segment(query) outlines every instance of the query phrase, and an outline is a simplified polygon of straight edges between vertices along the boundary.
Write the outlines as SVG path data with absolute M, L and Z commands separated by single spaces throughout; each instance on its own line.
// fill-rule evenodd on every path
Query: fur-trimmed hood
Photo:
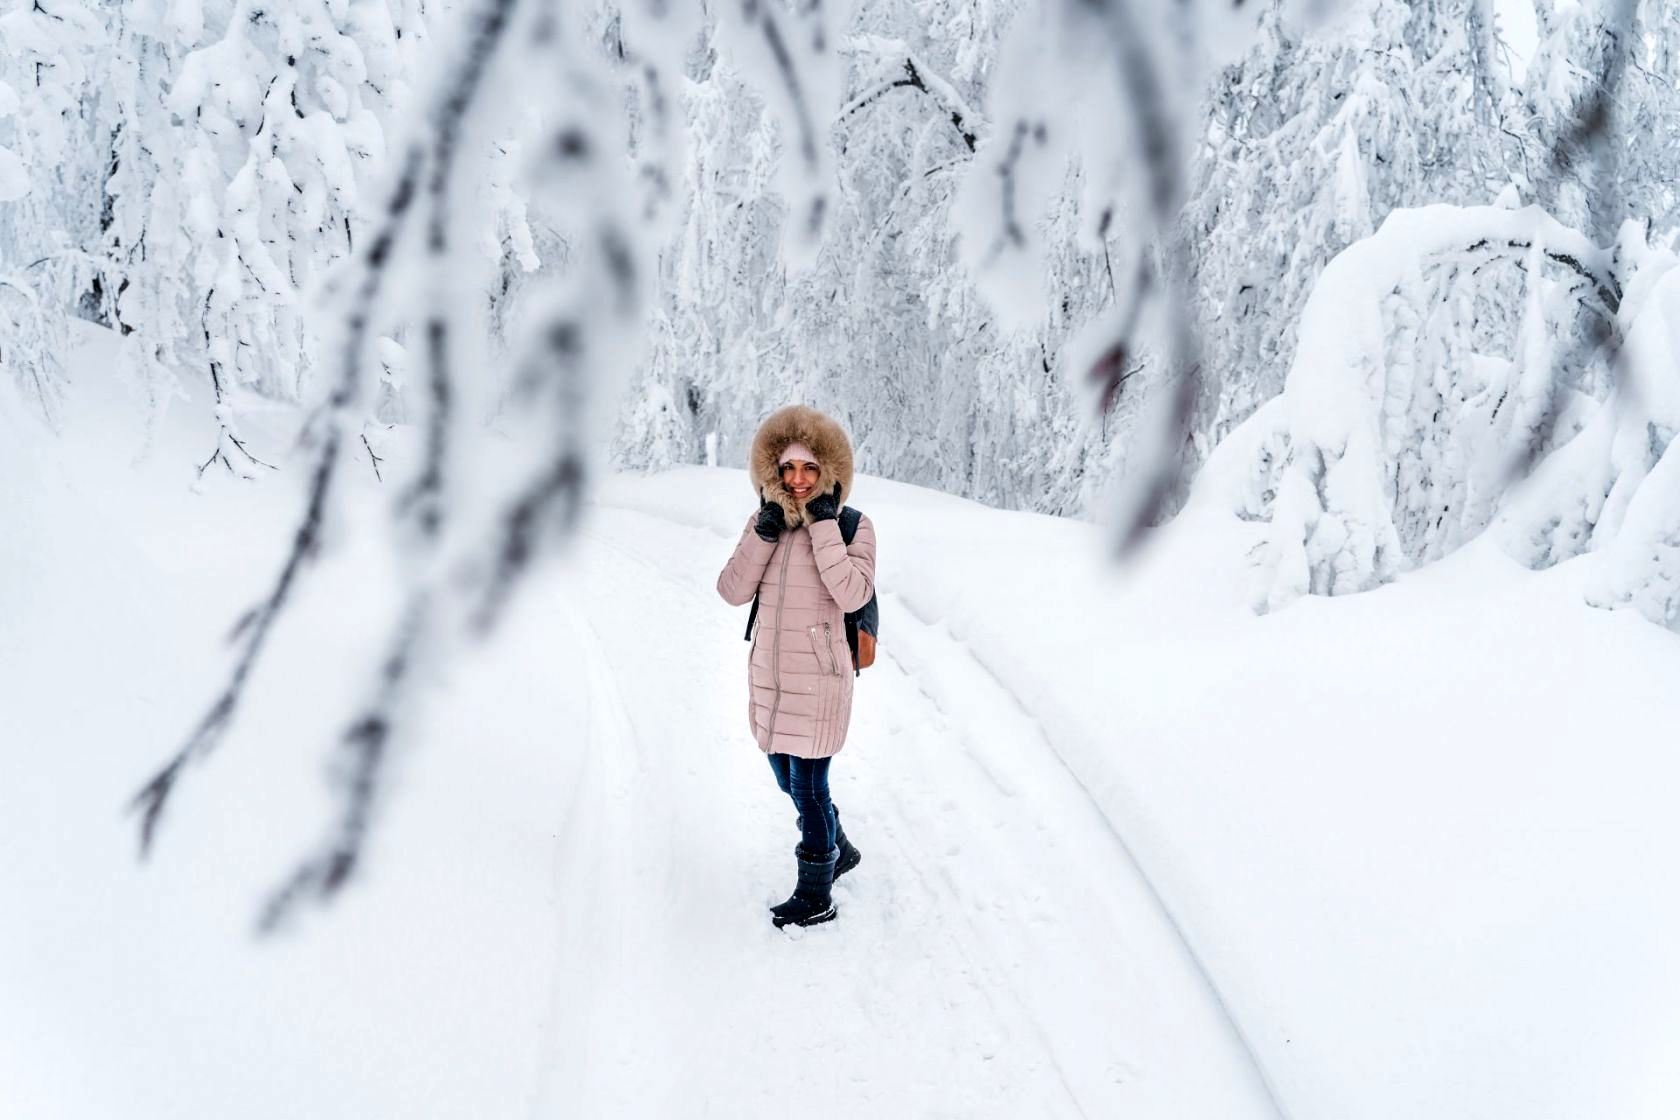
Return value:
M 764 498 L 778 501 L 783 507 L 790 525 L 806 524 L 804 509 L 782 485 L 777 459 L 791 443 L 802 443 L 811 450 L 819 466 L 819 477 L 812 496 L 831 492 L 836 481 L 841 485 L 840 504 L 844 506 L 851 495 L 853 476 L 853 453 L 848 437 L 839 423 L 818 410 L 802 405 L 790 405 L 773 412 L 763 422 L 752 440 L 748 472 L 756 493 Z

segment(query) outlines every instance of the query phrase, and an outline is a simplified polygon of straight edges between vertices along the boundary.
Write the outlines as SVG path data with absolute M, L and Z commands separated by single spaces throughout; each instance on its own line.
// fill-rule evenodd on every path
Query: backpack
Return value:
M 871 598 L 856 611 L 846 612 L 844 618 L 848 646 L 851 652 L 855 676 L 874 663 L 879 614 L 877 599 L 872 589 Z M 860 511 L 848 506 L 840 510 L 837 518 L 844 543 L 849 546 L 854 538 L 862 515 Z M 745 640 L 751 641 L 760 599 L 755 593 L 746 627 Z

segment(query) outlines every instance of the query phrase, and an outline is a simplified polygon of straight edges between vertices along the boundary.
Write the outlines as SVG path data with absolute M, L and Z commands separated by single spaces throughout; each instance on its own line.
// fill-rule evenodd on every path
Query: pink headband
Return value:
M 797 459 L 802 461 L 817 462 L 816 458 L 806 446 L 796 441 L 790 444 L 781 454 L 778 460 L 778 466 L 784 465 L 791 460 Z

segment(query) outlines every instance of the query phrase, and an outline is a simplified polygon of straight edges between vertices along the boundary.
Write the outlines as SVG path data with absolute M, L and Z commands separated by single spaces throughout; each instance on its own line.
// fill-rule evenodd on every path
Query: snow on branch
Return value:
M 1164 13 L 1138 0 L 1065 0 L 1049 5 L 1048 20 L 1017 19 L 999 63 L 986 110 L 995 128 L 980 149 L 957 202 L 962 258 L 1006 328 L 1021 329 L 1046 318 L 1041 218 L 1070 166 L 1077 166 L 1088 184 L 1082 203 L 1091 247 L 1107 255 L 1111 238 L 1125 236 L 1132 266 L 1119 269 L 1111 306 L 1069 341 L 1060 362 L 1076 383 L 1095 386 L 1093 418 L 1108 414 L 1143 349 L 1155 350 L 1161 374 L 1136 426 L 1124 481 L 1109 512 L 1115 547 L 1124 551 L 1163 516 L 1182 489 L 1181 469 L 1201 367 L 1190 315 L 1188 270 L 1170 235 L 1185 195 L 1186 162 L 1207 77 L 1219 60 L 1239 54 L 1258 28 L 1260 6 L 1187 2 Z
M 654 243 L 638 220 L 641 212 L 620 170 L 625 133 L 611 81 L 578 59 L 568 86 L 568 104 L 550 123 L 531 170 L 533 206 L 566 233 L 574 255 L 570 272 L 538 292 L 517 352 L 509 421 L 515 439 L 537 452 L 508 479 L 498 519 L 467 565 L 471 627 L 483 634 L 493 627 L 513 592 L 541 557 L 546 543 L 565 541 L 577 524 L 600 441 L 596 437 L 641 351 L 643 318 L 653 277 Z
M 321 534 L 343 459 L 348 425 L 362 421 L 356 407 L 361 398 L 373 328 L 397 243 L 406 233 L 426 163 L 426 150 L 417 142 L 409 145 L 398 162 L 393 184 L 372 237 L 352 264 L 350 297 L 344 309 L 339 342 L 337 375 L 312 433 L 316 446 L 305 511 L 294 531 L 292 543 L 269 595 L 236 626 L 234 664 L 220 693 L 183 746 L 136 795 L 133 805 L 141 815 L 140 836 L 142 855 L 151 849 L 163 812 L 187 763 L 207 757 L 222 742 L 272 630 L 306 566 L 319 552 Z M 482 56 L 500 36 L 511 0 L 486 0 L 462 58 L 443 82 L 431 122 L 436 126 L 463 115 L 471 104 L 482 69 Z
M 453 203 L 467 123 L 480 113 L 492 66 L 505 66 L 511 27 L 519 0 L 487 0 L 469 11 L 455 68 L 427 115 L 423 155 L 411 153 L 409 165 L 416 168 L 423 219 L 419 237 L 425 281 L 421 327 L 426 375 L 426 421 L 421 466 L 414 481 L 400 492 L 394 509 L 399 527 L 407 527 L 412 541 L 411 582 L 400 618 L 388 637 L 372 697 L 346 728 L 339 740 L 338 811 L 324 836 L 269 899 L 259 920 L 259 931 L 271 932 L 285 925 L 304 901 L 328 902 L 350 880 L 358 865 L 384 783 L 399 724 L 412 708 L 419 668 L 443 658 L 447 619 L 438 617 L 449 593 L 439 577 L 449 505 L 450 432 L 456 427 L 459 367 L 451 361 L 451 334 L 461 313 L 453 302 L 455 271 L 463 266 L 453 242 L 460 215 Z M 334 463 L 345 454 L 349 426 L 360 421 L 350 406 L 361 398 L 370 366 L 365 316 L 351 312 L 343 380 L 327 417 Z M 362 288 L 371 311 L 379 288 L 364 274 Z M 405 213 L 413 190 L 400 181 L 395 191 Z M 387 256 L 368 266 L 383 272 Z
M 654 247 L 642 228 L 650 216 L 625 172 L 629 139 L 621 82 L 555 5 L 535 0 L 480 0 L 466 14 L 441 79 L 400 150 L 386 204 L 348 270 L 326 290 L 341 305 L 323 333 L 334 341 L 335 381 L 310 429 L 315 448 L 308 506 L 273 591 L 237 629 L 238 652 L 226 686 L 187 743 L 137 795 L 143 853 L 152 845 L 161 814 L 186 764 L 209 753 L 225 735 L 269 634 L 304 568 L 319 551 L 321 528 L 338 501 L 336 481 L 365 417 L 364 398 L 381 365 L 374 353 L 377 324 L 409 314 L 419 329 L 425 386 L 421 460 L 392 501 L 391 517 L 405 560 L 401 604 L 365 700 L 343 728 L 333 759 L 334 812 L 323 835 L 268 898 L 258 920 L 262 933 L 288 925 L 303 904 L 328 902 L 355 877 L 387 786 L 392 758 L 406 740 L 429 681 L 445 670 L 463 641 L 489 635 L 521 584 L 576 526 L 599 448 L 600 403 L 637 361 Z M 472 374 L 483 363 L 463 358 L 480 326 L 463 293 L 465 188 L 488 159 L 477 140 L 495 133 L 495 107 L 511 103 L 510 82 L 535 72 L 552 75 L 552 97 L 536 120 L 526 199 L 530 210 L 569 247 L 563 266 L 528 298 L 499 436 L 489 435 L 475 409 L 487 396 Z M 640 25 L 653 58 L 681 58 L 682 52 L 661 47 L 657 23 Z M 393 289 L 398 260 L 415 294 Z
M 1639 48 L 1636 26 L 1639 0 L 1608 0 L 1590 14 L 1584 10 L 1572 16 L 1591 41 L 1590 79 L 1554 134 L 1547 159 L 1549 176 L 1554 180 L 1583 180 L 1587 194 L 1586 227 L 1588 234 L 1603 242 L 1612 239 L 1627 213 L 1618 174 L 1627 132 L 1621 108 L 1623 79 Z
M 43 309 L 39 293 L 24 277 L 17 275 L 0 275 L 0 326 L 6 328 L 0 338 L 0 374 L 28 392 L 49 428 L 57 430 L 63 389 L 63 369 L 58 357 L 68 349 L 61 318 Z
M 906 88 L 915 90 L 937 102 L 945 112 L 953 127 L 970 153 L 974 152 L 983 133 L 983 120 L 949 81 L 938 75 L 902 41 L 872 36 L 859 36 L 847 44 L 853 54 L 871 54 L 889 63 L 884 69 L 888 74 L 898 70 L 898 76 L 879 80 L 853 98 L 838 111 L 836 119 L 842 121 L 876 102 L 896 89 Z
M 687 131 L 682 92 L 687 84 L 686 58 L 702 27 L 701 5 L 690 2 L 669 3 L 664 0 L 624 0 L 619 10 L 620 30 L 615 51 L 634 76 L 637 120 L 632 153 L 638 164 L 637 181 L 644 193 L 640 219 L 653 234 L 662 235 L 684 203 L 680 170 L 686 158 Z
M 1496 526 L 1500 542 L 1516 559 L 1535 567 L 1549 566 L 1589 552 L 1598 554 L 1585 582 L 1586 601 L 1600 607 L 1634 609 L 1655 623 L 1680 631 L 1680 453 L 1673 437 L 1680 431 L 1680 350 L 1676 344 L 1675 325 L 1680 322 L 1680 257 L 1670 250 L 1647 247 L 1638 228 L 1628 222 L 1616 252 L 1631 276 L 1622 310 L 1608 337 L 1619 341 L 1605 359 L 1614 376 L 1608 398 L 1594 406 L 1577 433 L 1543 459 L 1513 493 Z
M 718 42 L 728 51 L 733 62 L 767 102 L 780 125 L 784 149 L 779 171 L 783 194 L 792 212 L 784 231 L 784 255 L 791 265 L 802 266 L 813 260 L 829 220 L 834 185 L 827 130 L 836 115 L 844 85 L 844 69 L 836 49 L 830 5 L 821 0 L 794 5 L 778 0 L 723 0 L 718 19 Z
M 1245 512 L 1272 521 L 1259 561 L 1258 609 L 1275 609 L 1304 593 L 1341 594 L 1372 588 L 1411 566 L 1442 555 L 1477 533 L 1492 519 L 1517 462 L 1546 436 L 1560 407 L 1548 342 L 1578 313 L 1611 318 L 1623 301 L 1609 254 L 1537 208 L 1435 206 L 1392 212 L 1375 234 L 1343 250 L 1323 271 L 1303 313 L 1297 350 L 1282 396 L 1261 409 L 1232 440 L 1257 458 Z M 1475 309 L 1480 292 L 1516 276 L 1524 283 L 1528 310 L 1511 337 L 1483 338 Z
M 1672 449 L 1680 419 L 1672 325 L 1680 315 L 1680 276 L 1674 252 L 1651 244 L 1652 218 L 1671 212 L 1672 159 L 1661 124 L 1672 112 L 1672 84 L 1624 82 L 1623 71 L 1672 59 L 1670 26 L 1641 22 L 1634 0 L 1614 0 L 1545 18 L 1520 125 L 1540 140 L 1544 159 L 1524 162 L 1537 178 L 1505 188 L 1500 205 L 1394 210 L 1380 229 L 1337 256 L 1319 276 L 1301 318 L 1298 347 L 1283 393 L 1232 433 L 1207 464 L 1209 492 L 1237 483 L 1225 496 L 1242 516 L 1271 520 L 1258 560 L 1257 610 L 1273 609 L 1304 593 L 1337 594 L 1365 589 L 1448 553 L 1485 529 L 1516 559 L 1538 568 L 1594 553 L 1584 568 L 1586 599 L 1597 606 L 1630 608 L 1680 631 L 1680 454 Z M 1514 210 L 1520 189 L 1548 204 Z M 1650 145 L 1626 142 L 1649 130 L 1658 134 Z M 1631 200 L 1651 218 L 1628 221 Z

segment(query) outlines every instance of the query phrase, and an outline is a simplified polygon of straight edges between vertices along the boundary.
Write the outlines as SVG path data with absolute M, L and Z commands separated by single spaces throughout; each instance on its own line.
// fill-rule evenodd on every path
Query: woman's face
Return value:
M 783 485 L 795 499 L 802 502 L 812 495 L 820 471 L 817 463 L 795 459 L 782 464 L 780 468 L 780 474 Z

